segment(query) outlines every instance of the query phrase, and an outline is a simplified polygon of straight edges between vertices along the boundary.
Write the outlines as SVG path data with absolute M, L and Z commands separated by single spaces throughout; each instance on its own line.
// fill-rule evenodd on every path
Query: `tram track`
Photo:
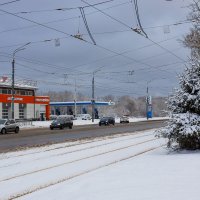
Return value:
M 67 176 L 59 180 L 53 181 L 47 184 L 41 185 L 37 187 L 21 192 L 23 193 L 18 193 L 8 198 L 8 200 L 12 200 L 25 196 L 43 189 L 45 189 L 52 186 L 68 181 L 72 179 L 77 178 L 81 176 L 85 175 L 89 173 L 94 172 L 98 170 L 103 168 L 108 167 L 115 164 L 128 160 L 146 153 L 157 149 L 161 147 L 160 146 L 158 147 L 154 147 L 146 149 L 145 150 L 138 153 L 134 154 L 130 156 L 124 157 L 120 159 L 116 160 L 106 164 L 89 169 L 71 176 Z M 163 144 L 162 146 L 164 146 Z
M 20 157 L 32 155 L 38 154 L 46 152 L 58 150 L 81 145 L 88 144 L 96 142 L 103 141 L 106 139 L 111 139 L 118 138 L 119 136 L 119 135 L 114 135 L 112 136 L 106 136 L 99 138 L 100 137 L 92 139 L 90 138 L 89 142 L 88 139 L 88 138 L 80 140 L 78 140 L 71 143 L 74 143 L 69 145 L 69 144 L 62 146 L 48 149 L 35 152 L 25 153 L 20 154 L 18 155 L 8 156 L 4 155 L 8 153 L 2 153 L 2 157 L 0 157 L 0 161 L 3 160 L 15 158 Z M 120 137 L 128 137 L 126 136 L 132 135 L 134 136 L 142 133 L 139 130 L 138 132 L 130 133 L 125 133 L 121 134 Z M 144 137 L 144 135 L 143 136 L 139 136 L 136 138 Z M 150 129 L 153 130 L 155 129 Z M 150 135 L 149 133 L 148 135 Z M 49 146 L 51 146 L 50 144 Z M 1 165 L 0 167 L 1 169 Z
M 59 164 L 55 165 L 45 168 L 38 170 L 37 170 L 30 172 L 15 176 L 3 179 L 1 180 L 0 178 L 0 182 L 2 182 L 10 180 L 21 177 L 36 173 L 51 169 L 55 168 L 69 164 L 84 160 L 96 157 L 107 154 L 112 153 L 116 151 L 118 151 L 132 147 L 140 145 L 148 142 L 158 140 L 156 139 L 151 139 L 149 140 L 148 140 L 134 144 L 133 144 L 119 148 L 118 148 L 108 151 L 101 153 L 96 154 L 94 155 L 88 156 L 78 159 L 68 162 L 66 162 Z
M 45 159 L 49 159 L 51 157 L 55 157 L 60 156 L 77 152 L 85 150 L 87 150 L 112 144 L 119 142 L 121 142 L 129 140 L 134 140 L 140 138 L 151 136 L 153 134 L 148 134 L 140 136 L 135 136 L 141 133 L 139 131 L 138 133 L 134 133 L 134 135 L 130 133 L 128 134 L 123 135 L 120 137 L 125 137 L 132 136 L 132 138 L 130 138 L 114 141 L 101 144 L 97 145 L 95 145 L 78 149 L 73 151 L 68 151 L 60 153 L 57 153 L 55 154 L 42 157 L 32 160 L 32 162 Z M 53 148 L 50 150 L 46 150 L 34 153 L 25 154 L 17 156 L 12 156 L 8 158 L 6 158 L 3 160 L 15 158 L 19 158 L 23 156 L 28 156 L 36 154 L 44 153 L 46 152 L 58 150 L 63 149 L 65 149 L 77 146 L 81 146 L 87 144 L 92 144 L 92 143 L 104 141 L 106 139 L 105 138 L 98 140 L 94 141 L 81 143 L 73 145 L 68 145 L 58 148 Z M 1 169 L 5 167 L 9 167 L 20 164 L 22 162 L 17 162 L 7 165 L 0 166 L 0 170 Z M 106 140 L 111 140 L 115 138 L 113 137 L 111 138 L 107 138 Z
M 36 149 L 27 153 L 20 153 L 17 158 L 17 152 L 15 153 L 8 154 L 8 158 L 4 158 L 4 161 L 9 160 L 6 167 L 1 169 L 0 187 L 2 191 L 4 191 L 3 195 L 0 199 L 4 200 L 22 198 L 28 199 L 27 198 L 34 193 L 55 185 L 66 182 L 66 185 L 71 180 L 85 175 L 91 172 L 95 172 L 99 169 L 107 167 L 129 159 L 134 158 L 161 147 L 165 143 L 164 141 L 160 143 L 159 139 L 154 137 L 153 130 L 149 130 L 149 132 L 144 132 L 126 133 L 118 135 L 94 139 L 80 143 L 73 144 L 69 143 L 65 145 L 53 147 L 54 148 L 40 150 Z M 13 163 L 13 166 L 9 165 L 14 161 L 20 161 L 17 163 Z M 10 187 L 13 189 L 7 189 L 12 185 L 16 185 L 18 187 Z M 41 158 L 40 155 L 41 153 L 44 153 Z

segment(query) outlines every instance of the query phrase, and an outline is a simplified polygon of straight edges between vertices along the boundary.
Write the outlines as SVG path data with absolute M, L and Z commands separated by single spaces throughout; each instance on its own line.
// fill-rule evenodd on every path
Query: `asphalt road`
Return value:
M 87 138 L 92 138 L 110 135 L 122 133 L 128 133 L 132 132 L 145 130 L 157 128 L 164 126 L 165 120 L 155 120 L 151 121 L 136 122 L 127 124 L 118 124 L 107 126 L 90 125 L 78 126 L 74 126 L 73 129 L 62 129 L 64 130 L 57 129 L 51 130 L 47 128 L 29 129 L 20 131 L 19 134 L 12 134 L 0 135 L 0 153 L 6 152 L 13 151 L 17 149 L 39 146 L 55 143 L 59 143 L 63 142 Z

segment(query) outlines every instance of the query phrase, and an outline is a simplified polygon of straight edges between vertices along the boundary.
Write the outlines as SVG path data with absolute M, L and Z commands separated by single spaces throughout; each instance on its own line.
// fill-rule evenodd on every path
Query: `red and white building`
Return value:
M 15 80 L 15 86 L 14 91 L 15 89 L 14 102 L 14 118 L 17 119 L 46 119 L 48 120 L 50 116 L 50 98 L 47 96 L 36 96 L 37 84 L 35 81 L 27 80 Z M 12 118 L 12 111 L 11 107 L 12 101 L 12 82 L 11 78 L 3 76 L 4 77 L 0 77 L 0 118 Z

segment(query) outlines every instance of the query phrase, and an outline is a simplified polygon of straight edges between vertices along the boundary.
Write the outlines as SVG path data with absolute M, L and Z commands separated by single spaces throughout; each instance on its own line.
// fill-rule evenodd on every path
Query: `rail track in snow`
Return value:
M 56 151 L 56 154 L 49 156 L 53 158 L 63 157 L 63 162 L 57 164 L 53 164 L 34 170 L 31 169 L 26 172 L 22 172 L 16 175 L 11 173 L 11 175 L 0 179 L 0 184 L 1 190 L 12 183 L 29 182 L 34 178 L 41 177 L 44 175 L 45 178 L 49 174 L 50 178 L 41 182 L 34 183 L 33 185 L 26 185 L 20 188 L 19 190 L 5 196 L 5 199 L 14 199 L 28 195 L 38 191 L 60 183 L 65 182 L 72 179 L 86 174 L 108 166 L 116 164 L 123 161 L 137 157 L 143 154 L 154 150 L 161 147 L 162 145 L 156 141 L 158 140 L 152 136 L 152 133 L 150 134 L 137 135 L 140 133 L 132 135 L 127 134 L 112 138 L 106 138 L 100 140 L 94 141 L 89 141 L 84 143 L 68 146 L 70 145 L 65 145 L 60 148 L 50 148 L 49 151 L 44 151 L 46 154 Z M 56 176 L 56 172 L 62 171 L 64 169 L 68 169 L 79 166 L 79 170 L 77 170 L 61 175 Z M 28 154 L 20 154 L 19 157 L 15 156 L 9 158 L 9 160 L 22 158 L 34 155 L 35 154 Z M 46 157 L 33 159 L 32 163 L 37 162 L 44 162 L 48 157 L 48 155 L 44 156 Z M 77 158 L 67 160 L 67 156 L 75 154 Z M 86 163 L 92 163 L 98 163 L 91 166 Z M 16 164 L 23 166 L 24 162 Z M 8 169 L 16 166 L 8 166 Z M 37 152 L 36 155 L 38 155 L 42 152 Z M 69 148 L 77 148 L 73 150 Z M 90 145 L 86 147 L 83 145 Z M 109 148 L 106 150 L 107 146 Z M 63 150 L 68 150 L 64 152 Z M 99 161 L 103 161 L 99 163 Z

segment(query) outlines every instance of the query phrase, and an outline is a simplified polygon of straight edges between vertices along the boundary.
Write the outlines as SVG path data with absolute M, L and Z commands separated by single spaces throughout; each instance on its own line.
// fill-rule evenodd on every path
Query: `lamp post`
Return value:
M 14 98 L 15 94 L 14 90 L 15 78 L 15 55 L 16 53 L 25 49 L 24 47 L 30 44 L 30 42 L 27 43 L 23 45 L 24 46 L 18 47 L 18 48 L 14 50 L 13 54 L 12 67 L 12 106 L 11 104 L 12 112 L 12 119 L 14 119 Z

